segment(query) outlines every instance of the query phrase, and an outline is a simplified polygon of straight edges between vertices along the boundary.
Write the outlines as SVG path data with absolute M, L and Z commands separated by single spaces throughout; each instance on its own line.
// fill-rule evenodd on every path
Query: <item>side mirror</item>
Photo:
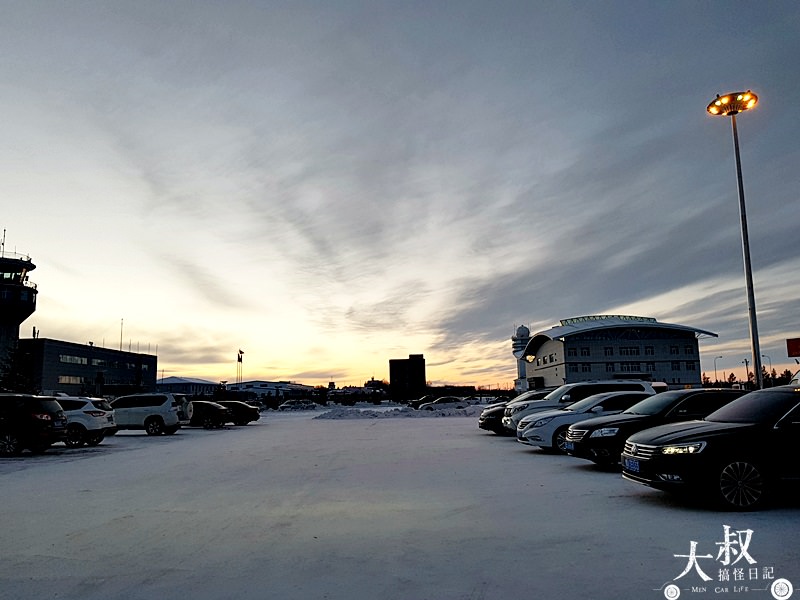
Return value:
M 600 413 L 604 412 L 604 410 L 602 406 L 594 406 L 590 411 L 590 412 L 595 413 Z

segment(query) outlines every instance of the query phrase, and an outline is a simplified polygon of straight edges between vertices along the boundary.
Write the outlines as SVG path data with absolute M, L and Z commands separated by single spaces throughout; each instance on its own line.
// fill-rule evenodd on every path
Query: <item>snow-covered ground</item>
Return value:
M 382 407 L 375 409 L 337 409 L 304 413 L 269 413 L 257 424 L 212 431 L 185 428 L 173 436 L 155 438 L 124 431 L 95 448 L 55 448 L 47 455 L 0 460 L 2 542 L 0 546 L 0 599 L 138 599 L 423 600 L 533 598 L 626 599 L 680 597 L 786 598 L 786 587 L 769 589 L 781 577 L 800 588 L 800 504 L 795 497 L 760 513 L 722 513 L 681 502 L 570 457 L 550 455 L 477 429 L 477 408 L 428 416 Z M 704 582 L 697 568 L 712 579 Z

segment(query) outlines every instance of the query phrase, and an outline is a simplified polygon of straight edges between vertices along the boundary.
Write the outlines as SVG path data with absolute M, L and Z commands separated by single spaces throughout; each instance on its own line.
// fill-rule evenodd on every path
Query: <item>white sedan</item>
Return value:
M 591 396 L 563 408 L 538 412 L 523 418 L 519 423 L 517 429 L 517 441 L 526 444 L 561 453 L 565 452 L 566 432 L 570 425 L 596 416 L 601 416 L 619 413 L 652 394 L 645 392 L 617 391 L 601 393 Z

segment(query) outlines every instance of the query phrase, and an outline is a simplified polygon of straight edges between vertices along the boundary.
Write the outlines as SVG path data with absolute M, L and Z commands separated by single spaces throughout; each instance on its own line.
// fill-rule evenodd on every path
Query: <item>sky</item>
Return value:
M 519 324 L 540 332 L 571 316 L 630 313 L 718 333 L 700 343 L 702 372 L 744 378 L 743 360 L 751 358 L 734 153 L 729 119 L 705 113 L 715 94 L 752 89 L 761 101 L 738 120 L 760 343 L 765 367 L 794 368 L 785 340 L 800 336 L 800 243 L 796 231 L 800 182 L 800 127 L 793 99 L 800 97 L 800 4 L 793 2 L 684 2 L 388 1 L 64 2 L 0 0 L 0 113 L 2 117 L 0 216 L 6 251 L 31 255 L 38 292 L 37 312 L 21 325 L 20 336 L 50 338 L 158 354 L 159 375 L 234 381 L 239 350 L 243 350 L 241 378 L 359 386 L 369 378 L 388 379 L 388 360 L 424 353 L 430 382 L 508 387 L 517 374 L 510 339 Z

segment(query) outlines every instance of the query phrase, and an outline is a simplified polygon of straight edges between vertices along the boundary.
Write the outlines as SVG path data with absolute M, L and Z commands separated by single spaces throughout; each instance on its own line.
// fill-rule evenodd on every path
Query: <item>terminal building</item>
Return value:
M 103 348 L 90 344 L 82 344 L 38 337 L 18 340 L 19 360 L 27 377 L 32 383 L 35 391 L 46 394 L 62 392 L 72 395 L 115 396 L 137 392 L 156 390 L 157 359 L 155 355 Z
M 561 320 L 558 326 L 530 335 L 526 327 L 519 327 L 512 339 L 512 349 L 519 368 L 517 387 L 532 389 L 588 380 L 632 378 L 666 382 L 670 388 L 697 387 L 702 384 L 698 339 L 718 336 L 714 333 L 688 326 L 658 322 L 655 318 L 623 315 L 592 315 Z

